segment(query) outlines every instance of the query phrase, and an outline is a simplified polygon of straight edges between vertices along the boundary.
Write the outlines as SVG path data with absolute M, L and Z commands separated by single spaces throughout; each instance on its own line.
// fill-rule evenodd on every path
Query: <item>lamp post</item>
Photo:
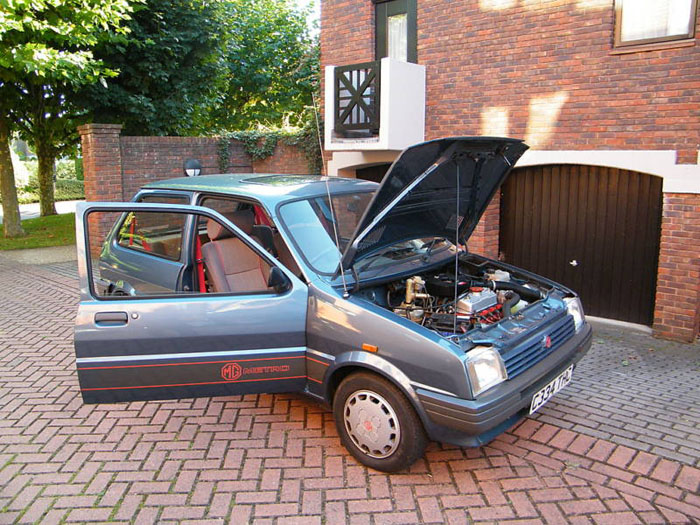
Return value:
M 201 164 L 199 160 L 195 159 L 187 159 L 184 163 L 184 172 L 186 176 L 191 177 L 198 176 L 201 172 Z

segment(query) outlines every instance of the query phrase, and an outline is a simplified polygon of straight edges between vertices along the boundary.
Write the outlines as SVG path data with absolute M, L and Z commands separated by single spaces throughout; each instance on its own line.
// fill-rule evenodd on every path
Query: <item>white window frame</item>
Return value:
M 615 16 L 614 39 L 614 46 L 619 47 L 636 46 L 641 45 L 676 41 L 690 39 L 694 38 L 697 13 L 697 0 L 690 0 L 691 4 L 689 25 L 687 33 L 669 35 L 657 37 L 636 39 L 637 40 L 622 40 L 622 16 L 625 0 L 615 0 Z

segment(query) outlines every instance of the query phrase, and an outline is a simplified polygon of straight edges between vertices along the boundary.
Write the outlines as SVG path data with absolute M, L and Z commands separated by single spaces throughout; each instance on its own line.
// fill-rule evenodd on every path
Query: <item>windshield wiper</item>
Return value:
M 412 252 L 415 250 L 410 247 L 398 247 L 394 246 L 381 251 L 373 255 L 368 262 L 359 268 L 360 273 L 366 270 L 375 263 L 378 258 L 390 254 L 398 254 L 404 252 Z
M 438 241 L 446 242 L 446 239 L 442 237 L 436 237 L 428 243 L 423 244 L 420 249 L 427 247 L 426 251 L 422 257 L 423 262 L 428 262 L 432 253 L 433 248 Z

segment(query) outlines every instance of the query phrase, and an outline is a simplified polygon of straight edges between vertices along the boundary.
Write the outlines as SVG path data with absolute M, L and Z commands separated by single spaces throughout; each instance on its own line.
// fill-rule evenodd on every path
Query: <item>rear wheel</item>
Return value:
M 423 455 L 427 443 L 427 439 L 422 425 L 412 406 L 402 393 L 390 382 L 374 374 L 363 372 L 359 372 L 349 376 L 342 381 L 335 393 L 333 404 L 334 417 L 343 444 L 358 461 L 372 468 L 387 472 L 394 472 L 408 467 Z

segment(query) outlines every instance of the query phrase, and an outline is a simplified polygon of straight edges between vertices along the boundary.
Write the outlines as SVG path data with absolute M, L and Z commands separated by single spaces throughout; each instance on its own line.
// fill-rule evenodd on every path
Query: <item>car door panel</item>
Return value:
M 92 403 L 304 390 L 306 383 L 305 334 L 307 287 L 288 271 L 281 268 L 292 284 L 284 293 L 251 293 L 238 295 L 210 294 L 182 294 L 177 296 L 96 298 L 90 288 L 85 229 L 86 214 L 92 211 L 106 210 L 157 210 L 193 213 L 216 219 L 233 231 L 271 265 L 275 263 L 254 242 L 223 217 L 209 209 L 190 206 L 123 203 L 81 205 L 76 214 L 81 298 L 76 324 L 75 345 L 78 373 L 83 400 Z

